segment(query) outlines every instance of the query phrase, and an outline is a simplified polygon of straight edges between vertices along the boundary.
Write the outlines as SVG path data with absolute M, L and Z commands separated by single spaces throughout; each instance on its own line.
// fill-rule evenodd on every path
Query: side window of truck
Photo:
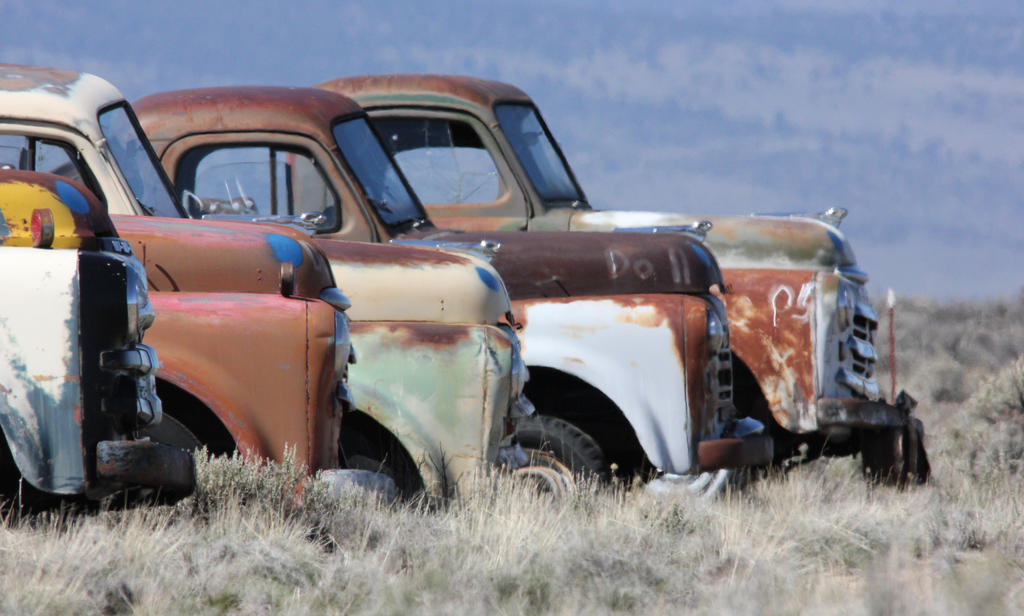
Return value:
M 431 204 L 487 203 L 499 200 L 505 192 L 495 163 L 474 129 L 467 122 L 434 118 L 387 118 L 373 120 L 375 126 L 421 202 Z
M 97 196 L 101 195 L 90 174 L 86 171 L 78 153 L 70 144 L 21 135 L 0 134 L 0 169 L 32 170 L 56 174 L 79 182 L 90 188 Z
M 191 218 L 199 218 L 209 214 L 221 214 L 251 216 L 297 216 L 307 213 L 320 213 L 326 220 L 318 226 L 323 229 L 333 229 L 338 226 L 339 200 L 312 156 L 299 150 L 263 145 L 241 146 L 211 146 L 196 148 L 185 155 L 178 167 L 175 185 L 181 201 Z

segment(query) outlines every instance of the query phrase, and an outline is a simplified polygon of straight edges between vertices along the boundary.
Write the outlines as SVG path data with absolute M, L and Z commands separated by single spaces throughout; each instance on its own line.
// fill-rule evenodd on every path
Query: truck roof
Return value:
M 404 104 L 428 106 L 432 103 L 491 109 L 499 102 L 532 103 L 530 97 L 517 87 L 506 83 L 465 76 L 428 74 L 390 74 L 386 75 L 370 75 L 333 79 L 319 83 L 316 87 L 346 95 L 366 106 L 382 106 Z
M 334 121 L 343 116 L 363 113 L 361 107 L 350 99 L 341 95 L 312 88 L 255 86 L 237 86 L 190 89 L 164 92 L 143 97 L 132 103 L 145 131 L 158 153 L 184 133 L 258 131 L 286 132 L 303 134 L 313 132 L 324 143 L 332 143 L 333 137 L 328 133 Z
M 95 75 L 70 70 L 24 65 L 0 64 L 0 118 L 13 118 L 49 122 L 71 126 L 94 140 L 102 139 L 103 135 L 99 133 L 97 111 L 103 107 L 123 101 L 124 97 L 118 89 L 107 81 Z

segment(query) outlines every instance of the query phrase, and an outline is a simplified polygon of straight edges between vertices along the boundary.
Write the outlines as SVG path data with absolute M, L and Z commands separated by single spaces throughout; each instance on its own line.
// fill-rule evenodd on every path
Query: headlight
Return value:
M 535 411 L 533 404 L 522 394 L 529 379 L 529 372 L 527 366 L 522 358 L 518 339 L 513 328 L 505 324 L 499 324 L 500 328 L 508 335 L 512 343 L 511 364 L 511 375 L 510 392 L 512 417 L 531 416 Z
M 840 282 L 837 297 L 836 305 L 837 323 L 840 331 L 844 331 L 851 325 L 852 321 L 853 310 L 856 299 L 853 293 L 846 284 Z
M 133 257 L 129 257 L 125 259 L 126 271 L 126 296 L 128 320 L 128 336 L 134 342 L 141 342 L 144 332 L 154 323 L 155 311 L 148 297 L 147 280 L 145 271 L 141 263 Z
M 707 309 L 707 332 L 709 349 L 709 353 L 713 355 L 722 349 L 728 347 L 729 344 L 727 328 L 718 315 L 717 311 L 712 309 Z

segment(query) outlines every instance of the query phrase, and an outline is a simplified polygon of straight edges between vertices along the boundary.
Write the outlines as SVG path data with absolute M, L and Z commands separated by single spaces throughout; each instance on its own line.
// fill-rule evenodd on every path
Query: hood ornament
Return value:
M 707 220 L 703 220 L 686 225 L 666 225 L 639 227 L 618 227 L 613 230 L 617 232 L 665 233 L 677 233 L 686 235 L 699 241 L 704 241 L 707 234 L 713 226 L 712 222 Z
M 848 210 L 840 207 L 831 207 L 825 211 L 814 216 L 815 217 L 838 228 L 840 226 L 841 222 L 848 214 Z
M 462 242 L 449 240 L 413 239 L 394 239 L 389 242 L 392 244 L 457 251 L 471 254 L 488 262 L 492 262 L 503 245 L 497 241 L 486 239 L 476 242 Z

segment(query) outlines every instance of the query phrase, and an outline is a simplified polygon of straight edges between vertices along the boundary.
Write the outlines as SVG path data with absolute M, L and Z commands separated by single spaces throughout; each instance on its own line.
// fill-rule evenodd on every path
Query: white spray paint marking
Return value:
M 787 285 L 776 285 L 772 290 L 770 297 L 770 303 L 772 307 L 773 317 L 773 326 L 778 327 L 777 320 L 779 309 L 778 297 L 785 293 L 786 297 L 785 303 L 781 306 L 783 310 L 788 310 L 796 306 L 803 309 L 803 313 L 790 315 L 792 318 L 803 321 L 807 321 L 810 319 L 812 310 L 811 297 L 814 290 L 814 282 L 803 283 L 798 294 L 794 294 L 792 288 Z M 794 295 L 796 300 L 794 305 Z

